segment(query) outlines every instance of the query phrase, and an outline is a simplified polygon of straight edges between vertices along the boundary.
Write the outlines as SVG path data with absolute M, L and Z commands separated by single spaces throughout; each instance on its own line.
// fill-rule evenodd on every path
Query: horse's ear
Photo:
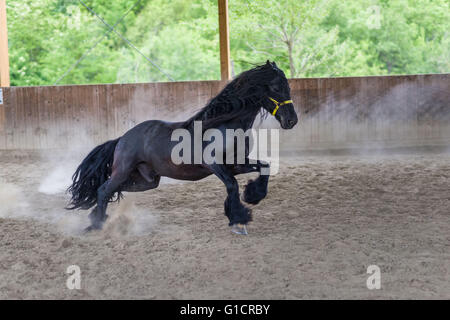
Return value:
M 267 60 L 266 64 L 267 66 L 271 66 L 271 64 L 269 60 Z
M 277 68 L 277 66 L 275 62 L 275 60 L 272 64 L 273 67 L 276 68 Z

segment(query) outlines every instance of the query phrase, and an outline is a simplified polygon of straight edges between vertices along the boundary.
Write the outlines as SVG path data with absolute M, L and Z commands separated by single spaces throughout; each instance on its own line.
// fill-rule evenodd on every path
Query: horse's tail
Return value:
M 78 167 L 72 177 L 73 184 L 66 190 L 72 195 L 69 205 L 67 209 L 71 210 L 79 208 L 82 209 L 88 209 L 96 205 L 97 199 L 97 191 L 100 186 L 109 179 L 111 174 L 115 148 L 120 138 L 109 141 L 94 148 L 87 156 Z M 119 193 L 116 200 L 120 199 L 120 191 Z

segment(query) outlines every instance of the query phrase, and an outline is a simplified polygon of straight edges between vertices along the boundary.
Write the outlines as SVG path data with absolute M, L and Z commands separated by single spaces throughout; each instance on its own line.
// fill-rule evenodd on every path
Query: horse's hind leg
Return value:
M 110 179 L 103 184 L 97 191 L 97 206 L 89 216 L 92 224 L 85 230 L 88 231 L 101 229 L 108 216 L 106 215 L 106 211 L 109 200 L 113 197 L 114 193 L 119 191 L 138 192 L 156 188 L 159 184 L 160 176 L 155 174 L 149 167 L 144 164 L 139 164 L 134 168 L 131 166 L 127 166 L 121 165 L 120 168 L 114 167 Z
M 93 210 L 89 216 L 91 221 L 91 225 L 85 230 L 88 231 L 101 229 L 108 216 L 106 214 L 106 210 L 109 200 L 113 197 L 114 193 L 119 191 L 121 184 L 127 180 L 131 170 L 129 169 L 124 169 L 122 166 L 122 169 L 115 169 L 114 167 L 111 176 L 97 191 L 97 207 Z

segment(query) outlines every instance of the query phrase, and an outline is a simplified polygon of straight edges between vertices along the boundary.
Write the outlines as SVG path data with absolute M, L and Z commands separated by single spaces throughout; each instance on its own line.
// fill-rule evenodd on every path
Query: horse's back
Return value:
M 120 139 L 117 148 L 120 150 L 127 150 L 127 152 L 136 153 L 144 152 L 150 148 L 152 149 L 160 147 L 158 142 L 166 141 L 164 142 L 170 141 L 173 130 L 181 125 L 181 123 L 177 123 L 158 120 L 148 120 L 137 125 L 126 132 Z M 154 145 L 158 143 L 158 147 Z

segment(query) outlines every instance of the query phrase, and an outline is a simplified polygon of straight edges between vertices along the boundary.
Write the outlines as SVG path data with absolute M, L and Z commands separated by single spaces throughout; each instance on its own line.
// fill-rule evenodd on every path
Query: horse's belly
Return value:
M 200 180 L 212 174 L 210 170 L 200 165 L 186 165 L 180 164 L 182 165 L 173 165 L 170 169 L 166 169 L 160 168 L 162 170 L 156 170 L 160 175 L 174 179 L 183 180 L 195 181 Z

